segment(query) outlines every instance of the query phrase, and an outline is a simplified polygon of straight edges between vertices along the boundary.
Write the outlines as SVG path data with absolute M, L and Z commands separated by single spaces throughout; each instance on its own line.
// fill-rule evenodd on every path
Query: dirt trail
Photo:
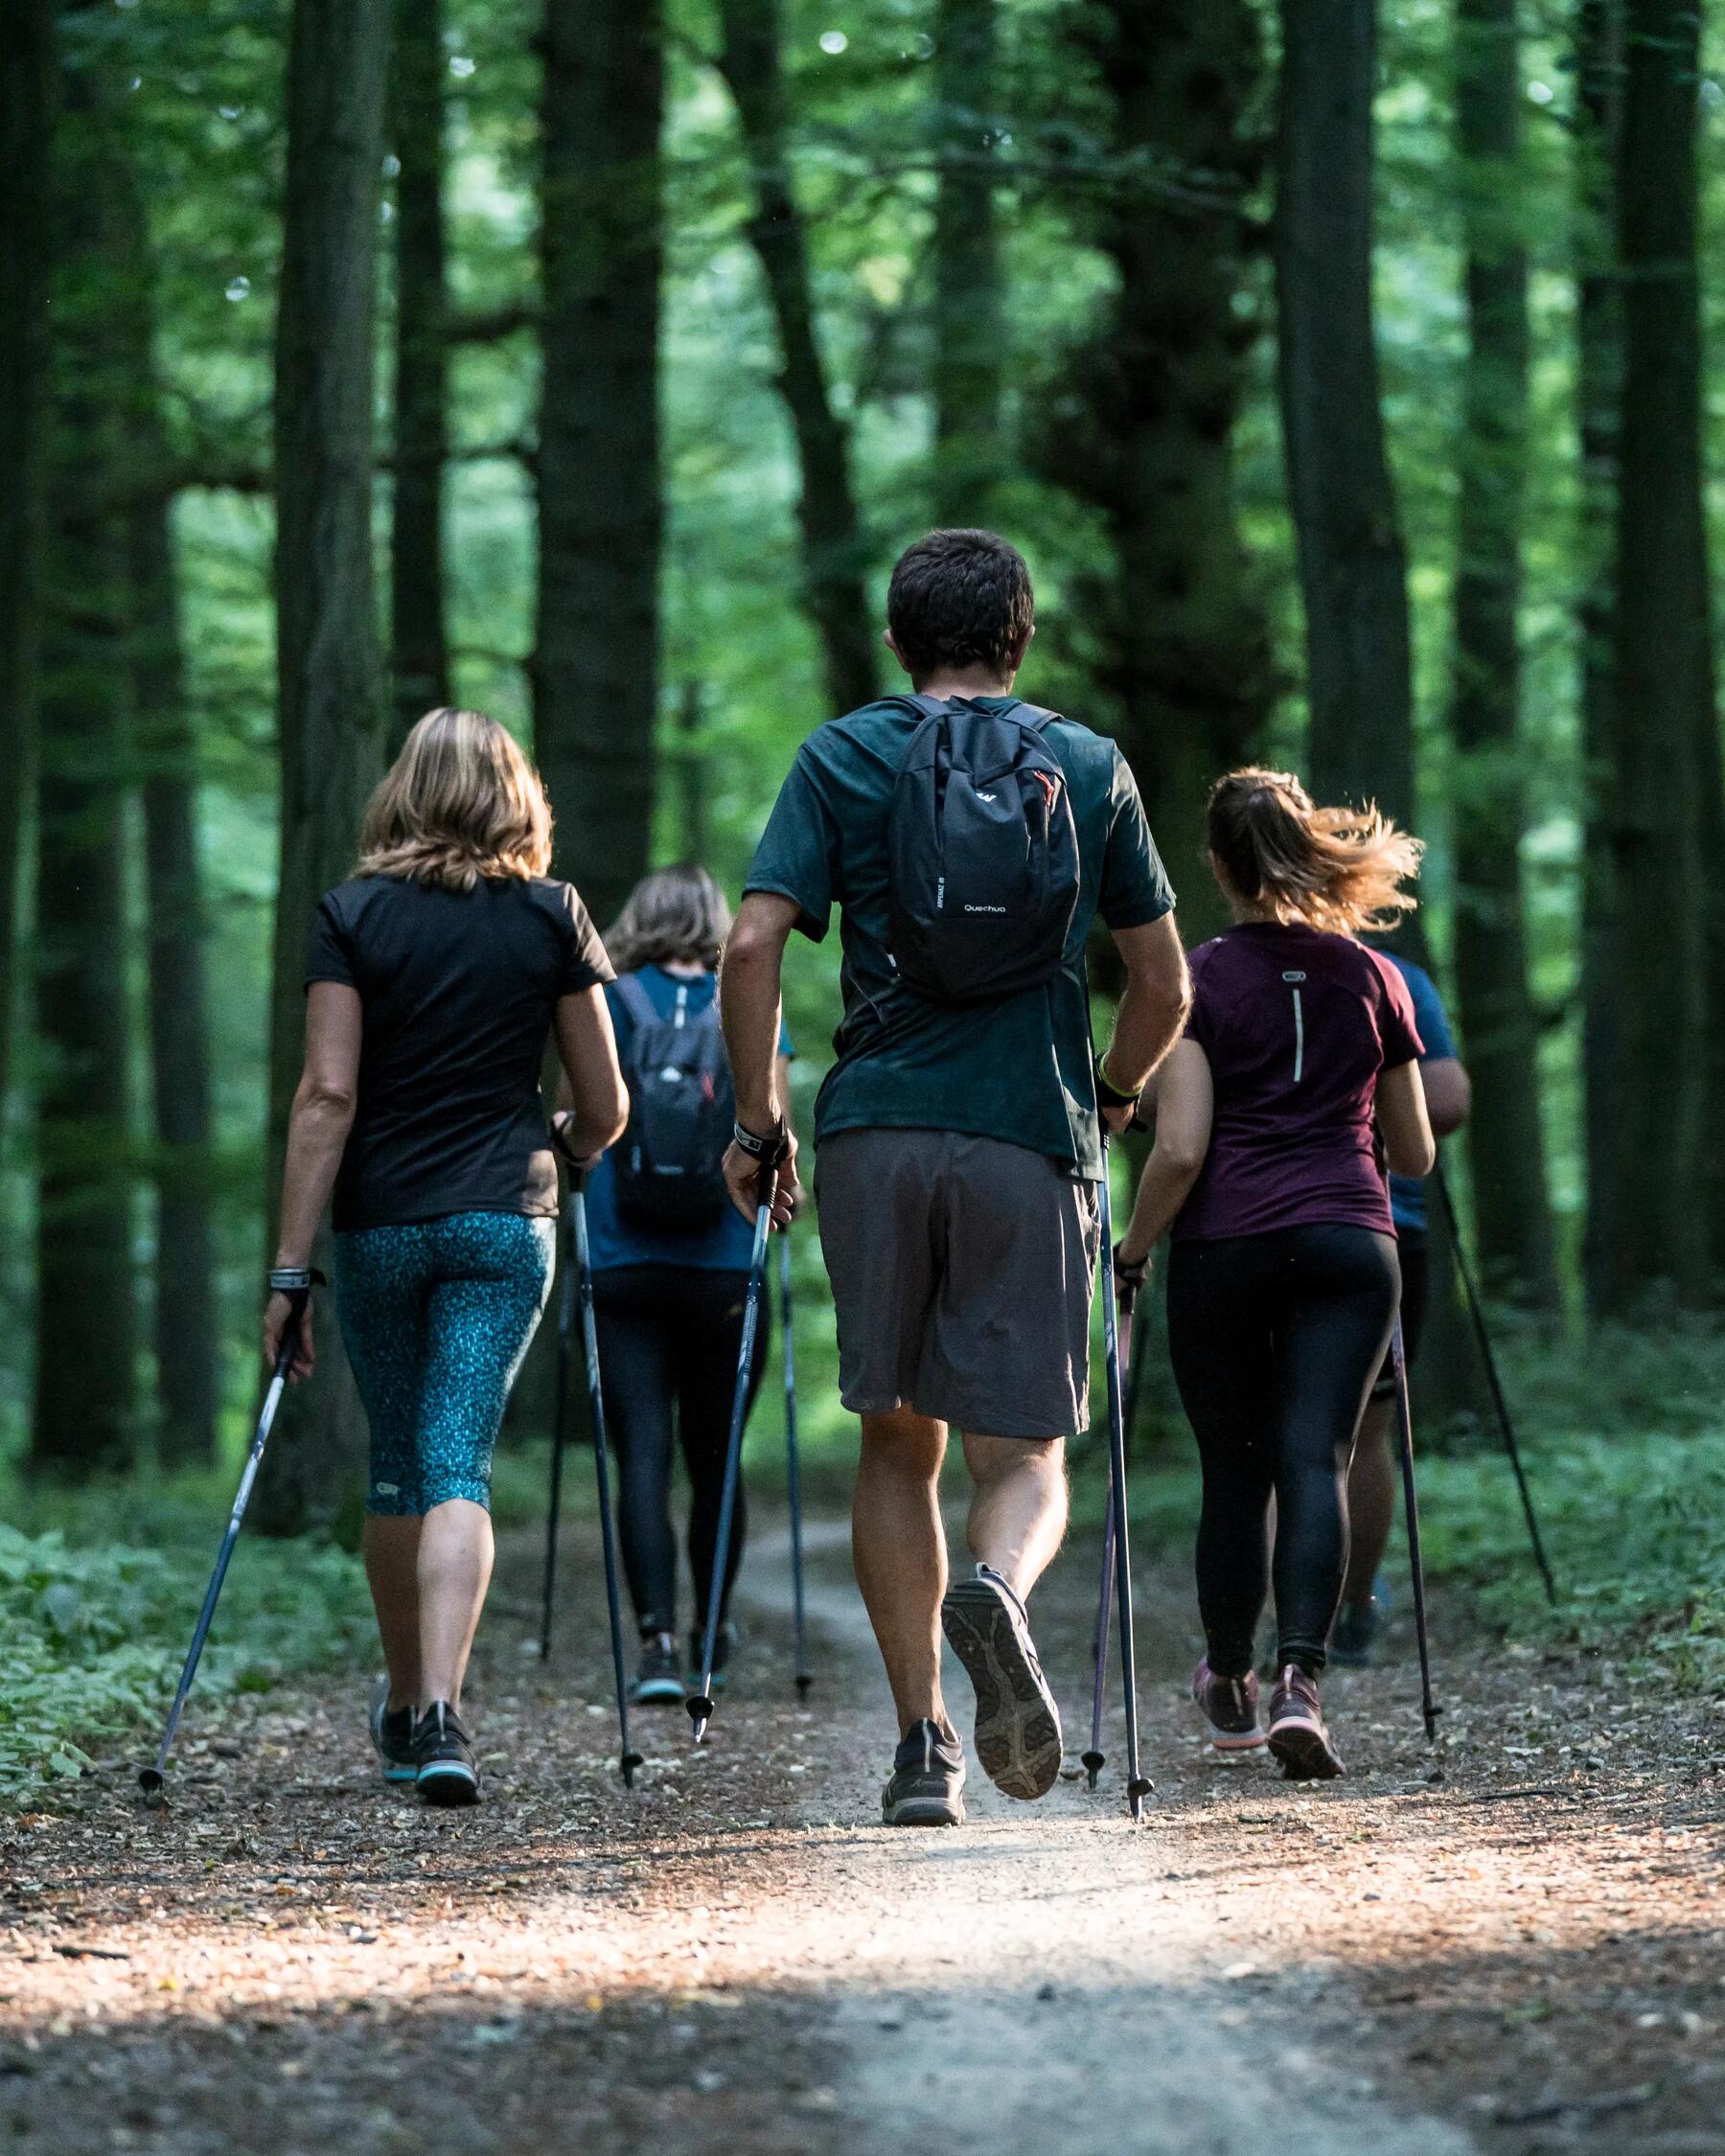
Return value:
M 0 2141 L 61 2152 L 514 2150 L 800 2151 L 1098 2149 L 1255 2156 L 1255 2151 L 1725 2151 L 1725 1968 L 1718 1916 L 1725 1810 L 1718 1709 L 1637 1696 L 1615 1669 L 1440 1640 L 1445 1736 L 1434 1755 L 1420 1737 L 1405 1663 L 1331 1685 L 1351 1778 L 1305 1793 L 1205 1753 L 1182 1699 L 1193 1617 L 1180 1567 L 1151 1574 L 1142 1599 L 1146 1757 L 1161 1791 L 1144 1827 L 1124 1821 L 1114 1759 L 1096 1797 L 1073 1779 L 1033 1809 L 972 1782 L 972 1824 L 946 1835 L 889 1834 L 872 1823 L 890 1721 L 843 1559 L 841 1529 L 815 1535 L 819 1687 L 806 1709 L 792 1698 L 781 1553 L 756 1551 L 750 1653 L 702 1753 L 678 1714 L 642 1720 L 650 1765 L 633 1799 L 617 1786 L 592 1565 L 575 1564 L 564 1640 L 549 1677 L 522 1656 L 533 1573 L 524 1548 L 489 1617 L 472 1703 L 490 1755 L 488 1800 L 476 1813 L 434 1815 L 375 1782 L 359 1728 L 360 1686 L 194 1713 L 170 1809 L 140 1814 L 122 1756 L 57 1813 L 0 1827 Z M 1039 1633 L 1077 1728 L 1092 1552 L 1078 1545 L 1038 1598 Z

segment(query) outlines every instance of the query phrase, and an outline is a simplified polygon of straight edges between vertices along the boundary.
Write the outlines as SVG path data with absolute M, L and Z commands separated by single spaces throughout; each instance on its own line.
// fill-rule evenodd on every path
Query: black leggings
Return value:
M 704 1623 L 716 1549 L 719 1513 L 748 1281 L 747 1273 L 646 1265 L 601 1271 L 594 1277 L 594 1306 L 607 1422 L 618 1457 L 618 1518 L 624 1566 L 639 1627 L 644 1635 L 677 1630 L 677 1543 L 669 1510 L 674 1422 L 692 1490 L 688 1548 L 697 1599 L 696 1622 Z M 742 1555 L 748 1519 L 740 1485 L 722 1606 L 728 1601 Z M 751 1404 L 765 1370 L 770 1327 L 765 1291 L 750 1383 Z
M 1168 1319 L 1171 1359 L 1182 1400 L 1197 1439 L 1203 1473 L 1203 1502 L 1196 1555 L 1197 1588 L 1211 1668 L 1224 1677 L 1243 1676 L 1254 1664 L 1255 1633 L 1268 1588 L 1267 1516 L 1271 1496 L 1277 1501 L 1274 1579 L 1278 1632 L 1277 1660 L 1320 1674 L 1344 1579 L 1347 1543 L 1346 1475 L 1363 1408 L 1392 1329 L 1400 1286 L 1394 1238 L 1352 1226 L 1314 1226 L 1216 1241 L 1175 1244 L 1168 1270 Z

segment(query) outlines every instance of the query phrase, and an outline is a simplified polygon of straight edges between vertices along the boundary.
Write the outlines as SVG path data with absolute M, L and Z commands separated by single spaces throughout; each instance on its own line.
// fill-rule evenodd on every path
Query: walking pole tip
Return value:
M 145 1807 L 152 1809 L 160 1806 L 163 1802 L 165 1787 L 165 1777 L 159 1769 L 152 1765 L 140 1770 L 137 1778 Z
M 799 1701 L 806 1700 L 814 1681 L 812 1674 L 806 1671 L 799 1671 L 795 1677 L 795 1686 Z
M 694 1742 L 698 1745 L 702 1742 L 714 1709 L 713 1699 L 703 1693 L 689 1696 L 684 1703 L 692 1723 Z
M 623 1778 L 627 1789 L 632 1791 L 634 1787 L 634 1778 L 636 1771 L 645 1764 L 644 1755 L 637 1751 L 628 1750 L 622 1754 L 620 1765 Z
M 1081 1756 L 1081 1762 L 1088 1776 L 1087 1788 L 1092 1792 L 1097 1788 L 1100 1770 L 1106 1764 L 1106 1754 L 1093 1750 L 1085 1752 Z

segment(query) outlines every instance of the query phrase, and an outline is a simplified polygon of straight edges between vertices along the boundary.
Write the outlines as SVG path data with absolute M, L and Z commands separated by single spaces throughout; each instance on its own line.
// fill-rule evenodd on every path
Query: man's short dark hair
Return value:
M 894 568 L 887 603 L 887 621 L 895 643 L 918 681 L 944 668 L 985 667 L 1002 678 L 1011 672 L 1033 625 L 1034 598 L 1028 567 L 1019 551 L 993 532 L 978 529 L 936 529 L 905 552 Z

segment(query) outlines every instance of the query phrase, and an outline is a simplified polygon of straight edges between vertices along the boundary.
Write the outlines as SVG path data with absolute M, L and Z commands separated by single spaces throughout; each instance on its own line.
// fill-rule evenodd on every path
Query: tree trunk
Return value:
M 815 328 L 805 229 L 789 167 L 789 113 L 781 62 L 782 26 L 780 0 L 721 0 L 723 40 L 719 65 L 734 100 L 751 171 L 753 204 L 748 231 L 761 265 L 779 338 L 782 367 L 779 383 L 794 433 L 801 472 L 799 510 L 805 603 L 820 639 L 829 699 L 838 711 L 846 711 L 872 700 L 879 689 L 875 633 L 865 582 L 867 548 L 852 490 L 847 431 L 834 407 Z
M 1697 17 L 1691 0 L 1628 0 L 1625 11 L 1627 74 L 1618 179 L 1624 347 L 1620 442 L 1613 741 L 1613 877 L 1622 921 L 1638 931 L 1617 939 L 1616 994 L 1622 1053 L 1619 1123 L 1610 1160 L 1612 1238 L 1602 1301 L 1620 1309 L 1665 1287 L 1693 1303 L 1710 1289 L 1707 1176 L 1709 889 L 1717 862 L 1702 860 L 1701 841 L 1717 814 L 1703 792 L 1717 782 L 1707 571 L 1700 429 L 1701 360 L 1696 254 Z M 1646 934 L 1661 938 L 1658 963 L 1648 962 Z
M 1268 713 L 1273 685 L 1267 629 L 1240 542 L 1231 439 L 1250 338 L 1236 309 L 1245 271 L 1248 202 L 1262 161 L 1243 118 L 1262 57 L 1249 0 L 1190 0 L 1158 11 L 1108 0 L 1082 17 L 1076 39 L 1092 60 L 1107 100 L 1112 187 L 1101 197 L 1091 235 L 1116 267 L 1116 291 L 1101 323 L 1077 348 L 1037 454 L 1046 476 L 1102 508 L 1113 541 L 1113 585 L 1103 602 L 1103 677 L 1119 698 L 1118 738 L 1137 773 L 1154 828 L 1174 846 L 1169 863 L 1189 932 L 1201 935 L 1226 919 L 1201 855 L 1204 805 L 1214 777 L 1246 755 Z M 1168 171 L 1203 174 L 1203 186 L 1175 193 L 1143 178 Z
M 124 837 L 126 701 L 126 416 L 130 389 L 115 299 L 125 267 L 116 214 L 126 177 L 116 154 L 116 118 L 95 64 L 65 65 L 52 206 L 54 336 L 40 686 L 41 749 L 37 808 L 36 979 L 38 1218 L 33 1467 L 78 1478 L 129 1464 L 135 1452 L 132 1208 L 126 1119 L 128 1062 Z
M 544 28 L 543 197 L 544 375 L 539 470 L 540 574 L 534 685 L 537 755 L 557 814 L 558 872 L 577 883 L 597 921 L 609 922 L 650 862 L 656 785 L 662 499 L 658 355 L 663 218 L 660 146 L 664 95 L 663 30 L 656 0 L 604 0 L 600 6 L 547 0 Z
M 1276 264 L 1282 424 L 1306 631 L 1310 784 L 1323 801 L 1372 799 L 1404 826 L 1414 818 L 1414 781 L 1406 550 L 1384 440 L 1372 311 L 1374 99 L 1377 61 L 1375 0 L 1280 0 L 1283 50 L 1277 166 Z
M 445 592 L 443 483 L 447 452 L 447 325 L 446 249 L 443 195 L 446 164 L 444 102 L 448 61 L 443 36 L 444 0 L 396 0 L 392 116 L 397 176 L 396 258 L 397 310 L 391 606 L 394 739 L 398 745 L 420 715 L 449 700 Z
M 0 1114 L 7 1102 L 13 1018 L 20 843 L 34 754 L 36 570 L 42 540 L 44 407 L 49 356 L 50 229 L 49 188 L 55 111 L 58 94 L 54 8 L 50 0 L 12 0 L 5 13 L 6 63 L 0 71 L 0 171 L 6 174 L 6 208 L 0 218 L 0 317 L 8 331 L 0 340 Z
M 936 519 L 945 526 L 989 526 L 1003 468 L 1002 381 L 1007 350 L 994 165 L 999 130 L 993 116 L 998 33 L 998 0 L 940 0 L 937 21 L 936 150 L 940 172 L 934 233 L 936 297 L 934 384 L 936 451 L 934 485 Z
M 372 499 L 377 237 L 390 0 L 296 0 L 288 62 L 286 220 L 276 350 L 275 454 L 277 514 L 276 590 L 282 808 L 281 877 L 274 940 L 268 1218 L 275 1219 L 288 1113 L 303 1060 L 305 944 L 319 894 L 350 871 L 363 805 L 381 767 L 382 715 L 373 590 Z M 356 1482 L 365 1427 L 331 1310 L 324 1311 L 316 1378 L 289 1391 L 259 1487 L 259 1525 L 285 1534 L 334 1519 Z
M 1459 1009 L 1475 1099 L 1467 1135 L 1482 1269 L 1487 1282 L 1545 1307 L 1555 1306 L 1558 1291 L 1540 1106 L 1537 1024 L 1529 988 L 1520 849 L 1526 822 L 1521 721 L 1520 608 L 1530 356 L 1518 0 L 1457 0 L 1454 34 L 1458 174 L 1463 212 L 1467 348 L 1463 376 L 1454 607 L 1452 728 L 1455 743 L 1456 965 Z
M 1620 1022 L 1617 1005 L 1619 903 L 1615 885 L 1617 798 L 1612 773 L 1615 738 L 1613 670 L 1615 590 L 1611 534 L 1616 519 L 1622 357 L 1621 294 L 1615 253 L 1615 170 L 1622 118 L 1624 55 L 1622 0 L 1582 0 L 1576 22 L 1576 68 L 1577 94 L 1576 151 L 1576 416 L 1583 492 L 1576 542 L 1582 578 L 1577 612 L 1584 775 L 1584 881 L 1582 942 L 1583 1065 L 1587 1207 L 1582 1260 L 1589 1307 L 1608 1308 L 1613 1299 L 1618 1230 L 1611 1211 L 1617 1179 L 1612 1166 L 1621 1135 Z

